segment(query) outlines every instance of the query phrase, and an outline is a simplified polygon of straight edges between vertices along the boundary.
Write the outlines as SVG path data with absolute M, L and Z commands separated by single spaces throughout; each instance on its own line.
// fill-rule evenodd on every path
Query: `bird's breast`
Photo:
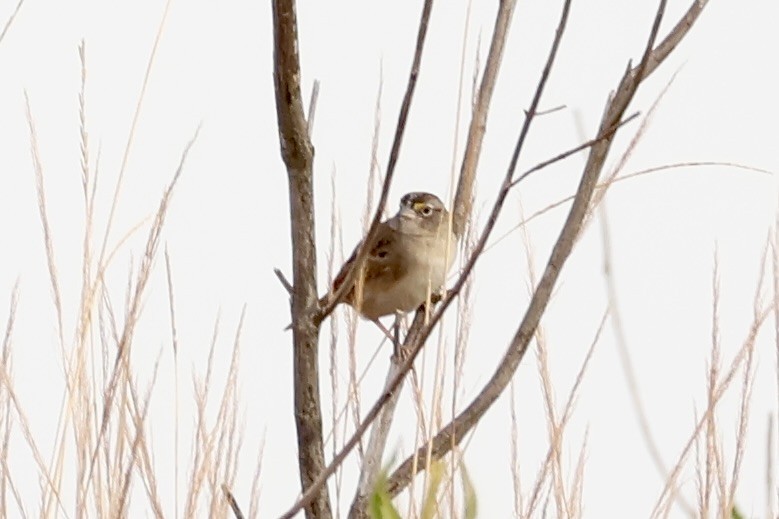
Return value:
M 414 310 L 445 284 L 447 274 L 453 262 L 454 241 L 448 242 L 442 239 L 416 238 L 408 238 L 402 249 L 407 252 L 402 261 L 404 265 L 404 274 L 392 283 L 382 283 L 382 286 L 366 286 L 363 292 L 360 311 L 367 319 L 375 319 L 398 312 L 406 313 Z

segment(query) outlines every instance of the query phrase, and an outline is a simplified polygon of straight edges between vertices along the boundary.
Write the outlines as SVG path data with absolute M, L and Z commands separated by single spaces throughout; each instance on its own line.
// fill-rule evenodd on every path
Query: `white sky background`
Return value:
M 192 425 L 190 369 L 203 370 L 216 315 L 222 314 L 217 373 L 224 373 L 241 308 L 247 305 L 241 360 L 241 403 L 245 418 L 245 452 L 235 494 L 246 506 L 258 446 L 264 437 L 262 516 L 271 517 L 289 507 L 298 491 L 292 401 L 290 336 L 281 330 L 289 321 L 286 295 L 271 271 L 274 266 L 291 273 L 286 176 L 279 154 L 272 77 L 271 19 L 269 2 L 173 2 L 161 40 L 128 161 L 110 244 L 153 213 L 187 143 L 202 120 L 202 128 L 174 197 L 164 236 L 172 260 L 181 348 L 182 427 Z M 23 95 L 27 88 L 38 133 L 58 268 L 64 299 L 66 340 L 74 335 L 79 294 L 83 215 L 78 127 L 79 40 L 87 44 L 87 120 L 92 168 L 101 152 L 95 239 L 101 239 L 147 61 L 165 3 L 52 2 L 28 0 L 0 47 L 0 315 L 7 315 L 11 289 L 18 278 L 21 293 L 14 346 L 15 386 L 48 459 L 64 384 L 37 206 Z M 722 348 L 727 364 L 747 334 L 763 249 L 776 216 L 777 182 L 772 176 L 722 166 L 666 171 L 615 185 L 607 198 L 615 276 L 628 342 L 648 416 L 667 465 L 673 465 L 705 403 L 705 372 L 711 343 L 712 271 L 715 247 L 720 259 Z M 674 73 L 679 72 L 625 171 L 687 161 L 728 161 L 778 172 L 779 76 L 776 71 L 778 5 L 774 0 L 712 1 L 684 43 L 641 89 L 629 111 L 646 111 Z M 302 2 L 298 3 L 304 96 L 315 78 L 322 83 L 315 125 L 317 228 L 321 290 L 325 291 L 332 171 L 336 169 L 335 194 L 347 252 L 360 237 L 379 75 L 384 74 L 379 165 L 385 166 L 414 45 L 421 2 Z M 520 164 L 520 171 L 582 142 L 572 115 L 578 110 L 592 138 L 605 101 L 630 60 L 640 58 L 657 1 L 577 0 L 541 108 L 568 107 L 535 121 Z M 568 433 L 564 460 L 571 475 L 586 433 L 585 516 L 648 515 L 663 485 L 641 438 L 610 327 L 592 359 Z M 466 2 L 439 2 L 434 9 L 419 82 L 388 209 L 407 191 L 429 190 L 447 198 L 451 184 L 457 94 Z M 479 167 L 477 205 L 483 217 L 496 194 L 556 27 L 561 2 L 520 1 L 513 22 Z M 486 254 L 475 272 L 475 310 L 459 404 L 461 409 L 493 372 L 528 303 L 528 268 L 519 231 Z M 543 324 L 550 350 L 552 377 L 561 407 L 607 304 L 599 223 L 594 221 L 566 265 Z M 164 353 L 150 423 L 158 472 L 172 495 L 173 370 L 164 268 L 159 256 L 133 352 L 134 366 L 151 365 L 161 347 Z M 514 502 L 509 464 L 509 399 L 503 397 L 478 426 L 465 457 L 479 497 L 480 517 L 508 517 Z M 737 503 L 749 517 L 765 515 L 766 419 L 777 410 L 776 355 L 769 325 L 759 337 L 747 449 Z M 535 354 L 530 353 L 515 376 L 523 484 L 530 489 L 548 441 Z M 518 222 L 520 196 L 527 215 L 573 193 L 584 160 L 581 154 L 537 174 L 514 191 L 494 236 L 499 236 Z M 468 119 L 472 66 L 478 51 L 483 64 L 496 2 L 474 2 L 468 37 L 460 148 Z M 546 261 L 567 210 L 565 205 L 528 225 L 537 269 Z M 149 221 L 123 248 L 107 277 L 117 307 L 122 307 L 130 258 L 140 259 Z M 19 435 L 10 463 L 29 510 L 36 510 L 40 482 Z M 405 457 L 413 446 L 415 420 L 407 387 L 389 447 Z M 732 460 L 738 402 L 736 388 L 719 415 L 729 464 Z M 390 352 L 387 347 L 360 388 L 363 409 L 377 397 Z M 370 324 L 360 323 L 359 363 L 367 363 L 380 337 Z M 670 1 L 661 37 L 688 7 L 688 1 Z M 694 501 L 695 475 L 688 469 L 681 477 L 686 497 Z M 355 462 L 349 459 L 343 506 L 350 501 Z M 340 398 L 345 397 L 346 342 L 339 345 L 343 377 Z M 621 151 L 638 124 L 630 124 L 614 150 Z M 5 21 L 17 2 L 0 3 L 0 20 Z M 325 371 L 321 384 L 328 414 L 330 384 Z M 323 369 L 327 366 L 327 334 L 321 340 Z M 433 356 L 429 353 L 427 387 L 431 388 Z

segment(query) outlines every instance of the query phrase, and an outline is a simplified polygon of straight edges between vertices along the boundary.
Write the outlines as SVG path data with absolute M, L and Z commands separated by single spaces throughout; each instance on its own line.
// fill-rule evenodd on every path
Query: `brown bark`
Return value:
M 313 147 L 310 140 L 301 97 L 296 13 L 294 0 L 273 0 L 274 53 L 274 81 L 281 154 L 287 169 L 289 192 L 291 235 L 293 258 L 293 287 L 291 298 L 293 341 L 294 410 L 297 433 L 299 470 L 302 490 L 307 490 L 325 468 L 322 429 L 322 421 L 318 369 L 318 345 L 319 327 L 314 318 L 317 309 L 316 252 L 314 228 L 313 169 Z M 306 517 L 310 519 L 329 519 L 332 515 L 327 486 L 322 484 L 305 508 Z

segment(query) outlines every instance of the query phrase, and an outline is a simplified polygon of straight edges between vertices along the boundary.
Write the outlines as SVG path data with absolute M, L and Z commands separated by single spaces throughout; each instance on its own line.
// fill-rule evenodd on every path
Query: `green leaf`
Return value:
M 468 519 L 475 519 L 477 515 L 477 499 L 475 489 L 469 476 L 464 464 L 461 464 L 460 469 L 462 477 L 464 502 L 463 518 Z
M 373 492 L 370 497 L 369 506 L 369 513 L 372 519 L 402 519 L 399 513 L 392 503 L 391 497 L 388 492 L 386 486 L 386 471 L 383 469 L 378 478 Z
M 745 517 L 738 509 L 735 504 L 731 510 L 731 519 L 745 519 Z
M 437 503 L 438 491 L 443 477 L 444 469 L 442 464 L 440 461 L 432 462 L 429 472 L 429 482 L 428 487 L 425 493 L 420 519 L 434 519 L 438 508 Z

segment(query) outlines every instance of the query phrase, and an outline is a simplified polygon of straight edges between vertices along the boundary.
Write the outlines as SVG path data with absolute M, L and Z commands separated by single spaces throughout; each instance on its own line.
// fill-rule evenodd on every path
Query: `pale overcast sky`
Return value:
M 298 491 L 292 400 L 290 336 L 281 330 L 289 321 L 287 298 L 271 269 L 291 272 L 286 175 L 279 153 L 273 88 L 270 2 L 214 2 L 173 0 L 152 69 L 128 162 L 110 243 L 114 245 L 137 224 L 143 225 L 123 246 L 106 278 L 117 308 L 122 308 L 131 258 L 140 261 L 151 215 L 199 123 L 203 123 L 173 200 L 163 238 L 172 260 L 180 341 L 181 426 L 193 424 L 191 371 L 203 372 L 216 317 L 222 316 L 216 375 L 224 374 L 241 308 L 246 305 L 239 384 L 245 448 L 234 494 L 246 503 L 259 447 L 264 438 L 262 517 L 273 517 L 290 507 Z M 101 239 L 149 56 L 165 6 L 164 1 L 117 2 L 27 0 L 0 46 L 0 320 L 5 321 L 13 284 L 19 280 L 20 299 L 13 351 L 15 388 L 47 461 L 50 457 L 63 389 L 61 362 L 36 196 L 24 97 L 26 89 L 37 130 L 63 302 L 66 340 L 75 334 L 84 221 L 79 144 L 78 94 L 80 81 L 79 40 L 86 40 L 87 122 L 92 168 L 100 156 L 95 239 Z M 705 405 L 706 372 L 711 343 L 713 263 L 719 257 L 722 359 L 726 367 L 747 336 L 766 240 L 774 230 L 779 193 L 776 176 L 720 166 L 668 170 L 616 184 L 606 199 L 612 238 L 613 270 L 625 332 L 647 414 L 666 466 L 674 465 Z M 779 172 L 779 74 L 777 68 L 779 4 L 774 0 L 712 1 L 685 41 L 640 90 L 629 110 L 645 113 L 675 73 L 675 78 L 624 172 L 683 162 L 719 161 Z M 377 94 L 383 76 L 379 162 L 384 169 L 410 64 L 421 2 L 307 1 L 298 2 L 303 91 L 306 98 L 315 79 L 322 82 L 314 132 L 320 287 L 324 292 L 333 183 L 346 250 L 360 238 Z M 653 0 L 574 0 L 568 29 L 541 108 L 567 107 L 536 120 L 519 167 L 524 169 L 582 142 L 574 116 L 580 114 L 588 139 L 594 135 L 605 101 L 629 62 L 641 56 L 657 3 Z M 586 435 L 583 517 L 648 517 L 664 485 L 640 434 L 611 326 L 607 326 L 587 373 L 565 438 L 564 471 L 572 475 Z M 391 212 L 404 192 L 426 190 L 448 198 L 452 183 L 454 133 L 466 0 L 435 4 L 418 87 L 389 204 Z M 489 119 L 477 186 L 477 230 L 496 194 L 556 27 L 561 2 L 519 1 Z M 529 276 L 521 233 L 516 231 L 486 254 L 475 273 L 473 322 L 457 406 L 460 411 L 493 372 L 527 305 Z M 607 304 L 600 223 L 589 225 L 563 272 L 543 324 L 558 410 L 563 404 Z M 173 489 L 173 373 L 164 264 L 160 255 L 155 267 L 132 354 L 144 382 L 161 347 L 163 353 L 149 421 L 158 474 Z M 736 503 L 749 518 L 766 514 L 766 434 L 768 418 L 777 414 L 777 358 L 771 320 L 757 338 L 748 440 Z M 493 407 L 474 433 L 465 455 L 483 518 L 511 517 L 514 499 L 510 467 L 510 407 L 506 396 Z M 529 492 L 549 442 L 535 354 L 528 354 L 515 375 L 522 487 Z M 495 234 L 501 235 L 520 221 L 520 198 L 526 215 L 573 194 L 585 155 L 578 155 L 535 175 L 512 194 Z M 473 2 L 465 50 L 466 76 L 461 136 L 467 122 L 474 62 L 484 59 L 496 9 L 494 2 Z M 29 513 L 38 510 L 39 477 L 17 430 L 9 463 Z M 537 271 L 545 262 L 568 209 L 566 204 L 527 225 Z M 389 445 L 400 459 L 414 446 L 416 416 L 406 387 Z M 734 386 L 718 414 L 728 467 L 732 466 L 740 389 Z M 375 399 L 382 385 L 390 351 L 386 348 L 359 389 L 363 410 Z M 369 362 L 380 337 L 371 324 L 361 322 L 356 355 L 361 366 Z M 321 341 L 326 430 L 331 421 L 326 332 Z M 692 463 L 679 477 L 683 494 L 694 504 L 697 487 Z M 690 0 L 671 0 L 661 37 L 687 8 Z M 357 458 L 345 464 L 343 508 L 351 498 Z M 431 339 L 425 371 L 426 398 L 431 397 L 436 338 Z M 346 342 L 339 343 L 340 401 L 344 399 L 347 359 Z M 616 142 L 611 166 L 639 124 L 634 121 Z M 452 402 L 452 362 L 447 367 L 445 410 Z M 772 298 L 769 261 L 762 292 L 765 304 Z M 6 21 L 17 1 L 0 2 L 0 21 Z

